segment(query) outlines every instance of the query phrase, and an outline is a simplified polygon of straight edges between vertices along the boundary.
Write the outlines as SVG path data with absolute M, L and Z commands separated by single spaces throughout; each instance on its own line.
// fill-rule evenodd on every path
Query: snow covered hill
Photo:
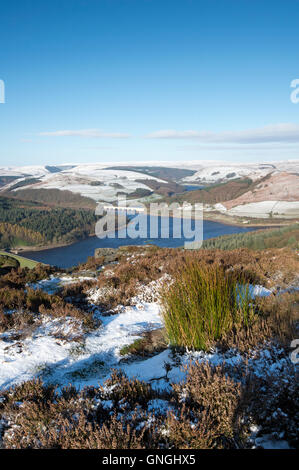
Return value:
M 137 172 L 121 170 L 113 170 L 105 169 L 105 165 L 101 164 L 85 164 L 74 166 L 73 168 L 60 166 L 61 170 L 53 173 L 46 167 L 41 166 L 10 168 L 12 167 L 0 167 L 0 176 L 19 176 L 14 181 L 2 187 L 2 191 L 9 189 L 19 182 L 33 177 L 38 179 L 38 181 L 12 190 L 18 192 L 27 189 L 53 189 L 68 190 L 93 199 L 96 201 L 112 201 L 117 199 L 117 193 L 131 194 L 140 189 L 152 191 L 147 185 L 142 183 L 142 180 L 150 179 L 148 175 Z M 152 180 L 163 183 L 165 181 L 151 176 Z
M 53 189 L 67 190 L 95 200 L 108 202 L 115 201 L 119 194 L 136 195 L 136 199 L 150 195 L 153 191 L 148 185 L 146 180 L 150 179 L 160 183 L 168 183 L 163 179 L 151 175 L 145 170 L 142 174 L 142 165 L 146 168 L 153 167 L 192 169 L 195 173 L 182 179 L 180 183 L 209 184 L 221 183 L 240 178 L 250 178 L 253 182 L 271 175 L 267 189 L 267 181 L 262 188 L 258 186 L 254 192 L 249 192 L 235 201 L 230 201 L 226 204 L 221 202 L 211 209 L 224 211 L 228 214 L 231 210 L 232 215 L 263 217 L 268 217 L 270 213 L 275 213 L 280 216 L 298 217 L 298 195 L 299 161 L 292 160 L 283 162 L 263 163 L 227 163 L 211 161 L 185 162 L 161 162 L 157 163 L 147 162 L 130 163 L 130 170 L 121 167 L 127 167 L 128 163 L 117 163 L 117 169 L 109 169 L 112 163 L 70 164 L 64 164 L 56 166 L 46 166 L 0 167 L 0 177 L 8 176 L 16 178 L 2 186 L 0 191 L 12 190 L 17 194 L 26 189 Z M 14 189 L 14 185 L 23 182 L 27 183 Z M 36 177 L 36 181 L 31 180 Z
M 225 164 L 222 162 L 209 162 L 202 166 L 195 174 L 184 179 L 185 182 L 204 183 L 204 184 L 224 182 L 234 179 L 248 177 L 254 181 L 265 176 L 274 171 L 280 171 L 279 164 Z M 298 164 L 298 172 L 299 170 L 299 162 Z

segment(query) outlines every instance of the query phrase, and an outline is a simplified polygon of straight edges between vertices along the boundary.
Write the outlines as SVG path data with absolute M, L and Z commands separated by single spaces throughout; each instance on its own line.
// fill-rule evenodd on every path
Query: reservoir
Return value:
M 148 238 L 137 238 L 133 239 L 129 237 L 121 238 L 117 238 L 117 234 L 112 238 L 99 239 L 95 236 L 91 237 L 68 246 L 38 251 L 33 251 L 24 253 L 25 256 L 36 261 L 57 266 L 63 268 L 67 268 L 86 261 L 88 256 L 93 256 L 96 248 L 107 247 L 116 248 L 125 245 L 145 245 L 150 243 L 162 247 L 174 248 L 183 246 L 185 241 L 193 241 L 189 239 L 171 237 L 171 233 L 172 219 L 170 219 L 170 238 L 165 238 L 161 237 L 161 222 L 159 219 L 159 234 L 158 238 L 150 238 L 150 234 L 148 231 Z M 219 236 L 246 232 L 256 230 L 254 227 L 242 227 L 223 224 L 218 222 L 203 220 L 203 240 Z M 150 218 L 150 215 L 144 217 Z M 148 224 L 150 227 L 150 219 Z

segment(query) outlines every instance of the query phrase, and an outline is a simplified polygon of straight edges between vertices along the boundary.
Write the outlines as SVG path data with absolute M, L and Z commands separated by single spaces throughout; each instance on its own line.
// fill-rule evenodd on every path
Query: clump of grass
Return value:
M 180 348 L 207 350 L 210 344 L 218 340 L 237 323 L 249 324 L 253 315 L 253 308 L 250 304 L 249 290 L 241 274 L 231 270 L 227 271 L 220 265 L 207 265 L 189 259 L 177 273 L 174 282 L 163 291 L 161 296 L 165 326 L 168 336 L 171 345 Z
M 125 346 L 121 348 L 119 352 L 121 356 L 125 356 L 129 354 L 135 354 L 139 352 L 143 352 L 144 339 L 143 338 L 139 338 L 129 345 L 125 345 Z
M 85 379 L 91 376 L 97 375 L 101 370 L 103 370 L 105 363 L 98 359 L 96 358 L 89 362 L 86 361 L 86 365 L 84 367 L 80 366 L 80 367 L 72 371 L 69 375 L 72 379 Z
M 165 335 L 165 329 L 161 328 L 143 333 L 143 337 L 137 339 L 132 343 L 121 348 L 119 352 L 121 356 L 125 356 L 130 354 L 143 357 L 146 356 L 150 356 L 163 350 L 167 348 L 167 343 Z

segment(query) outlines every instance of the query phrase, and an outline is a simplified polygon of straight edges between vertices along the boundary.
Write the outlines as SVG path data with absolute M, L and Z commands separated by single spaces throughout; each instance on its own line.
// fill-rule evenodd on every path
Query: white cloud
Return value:
M 43 136 L 63 137 L 66 136 L 74 136 L 88 138 L 114 138 L 118 139 L 131 137 L 129 134 L 121 133 L 113 133 L 105 132 L 101 130 L 97 129 L 83 129 L 79 130 L 63 130 L 53 131 L 41 132 L 36 135 Z
M 299 124 L 285 123 L 270 125 L 260 128 L 238 131 L 226 131 L 220 132 L 202 131 L 186 130 L 188 131 L 165 130 L 154 132 L 145 136 L 147 138 L 156 139 L 195 139 L 207 143 L 230 143 L 247 144 L 277 142 L 290 143 L 299 142 Z
M 269 143 L 263 143 L 256 143 L 248 144 L 246 143 L 242 144 L 228 143 L 223 144 L 219 143 L 203 144 L 201 143 L 180 145 L 176 147 L 179 150 L 193 150 L 216 151 L 222 151 L 226 150 L 231 151 L 250 151 L 254 150 L 265 151 L 299 151 L 299 142 L 289 143 L 288 142 L 282 143 L 277 142 Z

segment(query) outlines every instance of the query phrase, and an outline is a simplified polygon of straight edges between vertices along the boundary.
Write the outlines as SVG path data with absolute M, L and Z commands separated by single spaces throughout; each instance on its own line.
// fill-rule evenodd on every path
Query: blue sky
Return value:
M 267 161 L 299 158 L 299 105 L 290 101 L 290 82 L 299 77 L 299 0 L 109 0 L 2 0 L 0 6 L 0 78 L 5 84 L 5 103 L 0 103 L 0 165 L 55 164 L 66 162 L 159 161 L 221 160 L 228 161 Z

